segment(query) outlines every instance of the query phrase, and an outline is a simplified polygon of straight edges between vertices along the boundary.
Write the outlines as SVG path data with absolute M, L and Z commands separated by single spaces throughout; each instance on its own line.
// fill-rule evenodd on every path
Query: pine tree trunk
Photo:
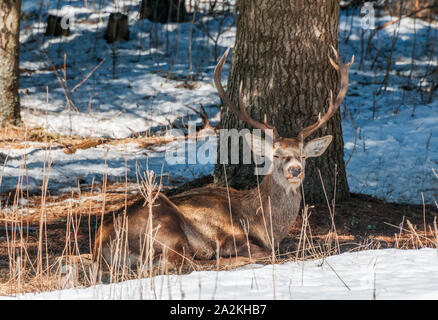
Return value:
M 19 52 L 20 46 L 19 42 L 20 24 L 21 0 L 0 0 L 0 124 L 4 125 L 5 123 L 19 124 L 20 120 L 20 103 L 18 91 L 19 87 Z
M 330 90 L 336 93 L 338 88 L 338 78 L 328 59 L 331 45 L 338 47 L 339 1 L 335 0 L 293 0 L 283 1 L 261 0 L 239 0 L 236 41 L 232 54 L 232 63 L 228 81 L 228 93 L 237 105 L 239 83 L 243 81 L 243 93 L 248 112 L 256 120 L 263 121 L 265 113 L 269 123 L 276 126 L 281 136 L 294 138 L 302 128 L 315 122 L 319 113 L 325 113 L 328 107 Z M 306 202 L 323 202 L 325 198 L 318 169 L 320 170 L 329 199 L 333 198 L 336 177 L 336 199 L 348 199 L 349 193 L 345 170 L 342 132 L 340 114 L 339 110 L 324 127 L 307 139 L 330 134 L 334 136 L 333 142 L 322 157 L 307 159 L 305 181 L 304 185 Z M 249 188 L 257 184 L 253 165 L 226 165 L 228 185 L 238 188 Z M 226 108 L 220 121 L 223 128 L 239 128 L 248 127 Z M 215 183 L 224 184 L 224 168 L 222 164 L 218 164 L 215 169 Z

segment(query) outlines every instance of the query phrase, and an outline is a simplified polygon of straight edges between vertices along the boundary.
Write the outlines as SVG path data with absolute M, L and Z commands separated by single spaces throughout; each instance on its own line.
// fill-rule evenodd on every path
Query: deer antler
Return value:
M 213 130 L 217 129 L 216 126 L 211 125 L 208 115 L 202 103 L 200 106 L 201 111 L 199 111 L 196 109 L 190 106 L 187 106 L 185 107 L 191 110 L 198 115 L 201 119 L 203 124 L 202 129 L 213 129 Z
M 330 119 L 340 106 L 347 92 L 349 83 L 349 70 L 354 62 L 354 54 L 349 63 L 345 64 L 342 61 L 336 49 L 332 45 L 332 49 L 334 53 L 335 61 L 330 57 L 329 58 L 331 64 L 338 73 L 340 77 L 341 87 L 335 101 L 333 101 L 333 93 L 334 92 L 330 91 L 330 102 L 329 109 L 322 118 L 320 113 L 317 120 L 314 124 L 302 129 L 298 136 L 298 137 L 302 142 L 307 137 L 320 128 Z
M 221 73 L 227 57 L 229 52 L 231 48 L 228 48 L 223 55 L 215 68 L 214 73 L 214 82 L 219 96 L 223 101 L 233 112 L 240 120 L 244 121 L 253 127 L 264 131 L 269 130 L 273 130 L 273 138 L 274 140 L 278 138 L 278 134 L 277 130 L 274 126 L 267 124 L 266 118 L 264 124 L 255 120 L 248 115 L 245 105 L 243 101 L 243 97 L 242 90 L 243 84 L 241 81 L 239 88 L 239 102 L 240 110 L 237 108 L 226 93 L 221 83 Z

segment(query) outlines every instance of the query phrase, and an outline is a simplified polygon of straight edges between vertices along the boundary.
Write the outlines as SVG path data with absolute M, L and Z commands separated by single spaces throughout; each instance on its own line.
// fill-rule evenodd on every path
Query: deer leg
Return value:
M 243 259 L 243 258 L 247 259 L 247 263 L 266 260 L 270 258 L 271 254 L 269 250 L 264 249 L 257 245 L 251 242 L 248 242 L 245 238 L 239 239 L 238 238 L 234 239 L 229 237 L 221 244 L 219 255 L 222 258 L 229 258 L 233 257 L 237 258 L 239 257 Z
M 272 255 L 272 253 L 268 250 L 264 249 L 257 245 L 253 243 L 245 243 L 245 244 L 239 247 L 238 250 L 238 255 L 241 256 L 249 258 L 253 261 L 269 261 L 269 259 Z
M 249 244 L 249 249 L 247 243 L 237 246 L 237 250 L 232 250 L 230 256 L 230 246 L 224 247 L 227 250 L 222 250 L 215 260 L 194 260 L 194 264 L 195 263 L 202 266 L 209 266 L 221 268 L 234 268 L 253 263 L 258 262 L 269 263 L 270 261 L 271 252 L 260 247 L 252 243 Z
M 248 257 L 236 256 L 238 257 L 232 257 L 226 258 L 218 257 L 218 259 L 214 260 L 193 260 L 193 263 L 198 265 L 199 266 L 206 266 L 229 269 L 230 268 L 236 268 L 244 265 L 249 264 L 252 262 Z

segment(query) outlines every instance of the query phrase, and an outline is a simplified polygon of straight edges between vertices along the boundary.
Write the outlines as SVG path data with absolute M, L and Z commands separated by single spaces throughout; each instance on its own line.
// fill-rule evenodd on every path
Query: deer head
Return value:
M 223 101 L 233 112 L 240 120 L 244 121 L 256 129 L 260 129 L 271 136 L 270 139 L 264 139 L 258 136 L 250 134 L 245 134 L 245 139 L 255 154 L 266 157 L 271 160 L 271 166 L 269 172 L 273 177 L 276 183 L 282 186 L 287 192 L 292 191 L 296 193 L 304 178 L 305 159 L 311 157 L 318 157 L 322 155 L 331 143 L 333 137 L 330 135 L 314 139 L 305 143 L 305 139 L 320 128 L 333 116 L 340 106 L 348 90 L 349 78 L 349 70 L 354 61 L 354 55 L 349 63 L 344 64 L 335 48 L 332 47 L 335 59 L 329 58 L 330 63 L 338 71 L 341 86 L 338 94 L 335 100 L 333 100 L 333 95 L 330 91 L 330 97 L 329 108 L 323 117 L 319 114 L 317 122 L 301 130 L 296 138 L 287 138 L 279 136 L 277 129 L 273 126 L 268 124 L 265 117 L 264 123 L 255 120 L 248 115 L 243 99 L 242 90 L 242 82 L 240 83 L 239 92 L 239 104 L 240 108 L 237 108 L 227 94 L 221 84 L 221 72 L 229 52 L 230 48 L 228 48 L 219 61 L 214 71 L 214 81 L 218 94 Z

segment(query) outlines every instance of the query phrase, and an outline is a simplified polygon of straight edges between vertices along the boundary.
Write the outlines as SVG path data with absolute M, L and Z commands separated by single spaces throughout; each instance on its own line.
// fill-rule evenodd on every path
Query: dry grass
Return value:
M 0 148 L 7 149 L 22 149 L 29 148 L 31 143 L 34 148 L 46 149 L 49 142 L 53 146 L 62 147 L 66 154 L 73 154 L 79 149 L 87 149 L 96 147 L 100 145 L 112 145 L 110 146 L 124 145 L 131 143 L 137 144 L 141 148 L 147 148 L 151 146 L 166 144 L 175 140 L 177 137 L 169 136 L 154 136 L 147 132 L 142 135 L 133 133 L 133 137 L 117 139 L 115 138 L 90 138 L 75 136 L 67 136 L 50 132 L 43 128 L 39 127 L 33 127 L 24 125 L 20 127 L 9 125 L 0 128 Z
M 139 174 L 137 183 L 129 183 L 126 176 L 124 183 L 109 183 L 104 175 L 103 183 L 83 186 L 74 193 L 51 195 L 47 192 L 50 164 L 46 163 L 44 171 L 44 181 L 40 194 L 27 195 L 19 183 L 15 192 L 7 195 L 0 212 L 0 295 L 14 295 L 27 292 L 37 292 L 77 287 L 86 287 L 101 283 L 112 283 L 170 273 L 183 273 L 193 270 L 227 270 L 233 266 L 208 265 L 200 266 L 193 262 L 178 270 L 170 270 L 164 259 L 154 262 L 153 247 L 156 231 L 149 220 L 148 235 L 141 247 L 141 264 L 131 268 L 127 246 L 127 231 L 130 223 L 123 214 L 116 224 L 117 238 L 113 245 L 114 259 L 104 266 L 94 263 L 91 258 L 97 228 L 104 220 L 113 218 L 113 213 L 125 211 L 141 194 L 146 200 L 151 211 L 158 192 L 170 192 L 150 170 Z M 421 213 L 407 218 L 380 219 L 381 224 L 388 228 L 384 232 L 360 236 L 342 228 L 346 218 L 351 225 L 351 217 L 344 215 L 351 209 L 344 210 L 327 199 L 324 209 L 322 205 L 314 207 L 305 204 L 299 217 L 291 231 L 291 237 L 279 248 L 272 247 L 271 262 L 280 263 L 299 260 L 322 259 L 342 252 L 384 248 L 389 247 L 404 249 L 431 247 L 438 248 L 438 233 L 437 220 L 430 215 L 425 205 L 414 209 Z M 15 148 L 30 141 L 39 141 L 47 147 L 49 141 L 65 146 L 69 143 L 76 148 L 95 147 L 93 140 L 40 133 L 39 129 L 9 127 L 1 129 L 0 134 L 3 144 L 9 144 Z M 101 143 L 116 143 L 130 141 L 145 142 L 142 137 Z M 273 245 L 275 241 L 272 230 L 267 230 Z M 270 212 L 264 212 L 265 219 L 271 219 Z M 321 218 L 323 210 L 327 217 Z
M 126 244 L 124 240 L 127 234 L 128 221 L 123 219 L 118 223 L 119 236 L 114 245 L 115 258 L 104 272 L 90 258 L 95 231 L 105 216 L 111 218 L 113 212 L 125 209 L 138 197 L 129 193 L 134 186 L 126 184 L 108 184 L 104 178 L 104 183 L 77 194 L 66 194 L 48 197 L 41 195 L 31 197 L 27 203 L 28 211 L 32 210 L 34 214 L 25 216 L 18 211 L 17 196 L 11 206 L 13 211 L 6 214 L 2 211 L 1 223 L 6 231 L 6 241 L 2 244 L 3 250 L 7 252 L 8 265 L 2 272 L 8 271 L 1 277 L 7 280 L 0 284 L 0 295 L 14 295 L 25 292 L 37 292 L 83 286 L 90 286 L 101 282 L 110 283 L 153 276 L 169 272 L 165 264 L 153 265 L 151 250 L 154 239 L 154 230 L 149 228 L 149 237 L 144 246 L 144 264 L 135 268 L 128 267 Z M 313 208 L 306 205 L 295 228 L 299 230 L 295 249 L 280 253 L 274 252 L 272 259 L 276 263 L 301 260 L 320 259 L 344 251 L 354 251 L 383 248 L 391 244 L 396 248 L 403 249 L 430 247 L 438 248 L 438 231 L 436 217 L 431 225 L 418 227 L 413 225 L 408 219 L 401 221 L 401 225 L 386 224 L 396 230 L 393 236 L 369 236 L 361 243 L 356 242 L 353 235 L 340 235 L 336 230 L 334 208 L 329 207 L 331 225 L 324 233 L 312 231 L 311 215 L 315 213 Z M 143 196 L 153 205 L 154 195 L 161 185 L 151 173 L 147 172 L 140 180 L 139 189 Z M 53 250 L 48 243 L 56 235 L 61 236 L 64 242 L 62 249 Z M 218 270 L 214 265 L 201 267 L 192 265 L 186 270 L 179 270 L 180 273 L 189 270 Z M 53 234 L 50 227 L 58 223 L 57 233 Z M 35 235 L 30 235 L 30 228 L 36 228 Z M 64 226 L 64 231 L 60 230 L 60 226 Z M 348 245 L 348 250 L 342 248 Z
M 66 194 L 55 197 L 33 196 L 27 203 L 36 213 L 26 217 L 16 211 L 3 216 L 1 223 L 5 230 L 6 238 L 0 248 L 7 259 L 7 266 L 2 267 L 0 295 L 14 295 L 26 292 L 37 292 L 77 287 L 86 287 L 101 283 L 112 283 L 170 273 L 183 273 L 193 270 L 222 270 L 228 267 L 187 265 L 185 269 L 169 271 L 165 263 L 154 264 L 151 253 L 155 230 L 149 229 L 143 248 L 143 264 L 132 269 L 128 262 L 128 252 L 126 248 L 126 239 L 128 224 L 127 219 L 122 219 L 117 223 L 118 237 L 114 244 L 114 260 L 105 268 L 101 268 L 91 261 L 92 245 L 97 228 L 104 218 L 112 218 L 112 212 L 124 210 L 138 197 L 129 193 L 128 185 L 109 184 L 104 180 L 103 184 L 78 194 Z M 390 246 L 401 249 L 431 247 L 438 248 L 438 230 L 436 218 L 427 226 L 415 226 L 406 218 L 400 225 L 386 224 L 395 230 L 393 236 L 386 235 L 370 236 L 358 243 L 353 235 L 339 234 L 334 225 L 327 227 L 325 233 L 312 231 L 311 216 L 315 214 L 314 208 L 305 205 L 295 228 L 299 233 L 295 239 L 295 248 L 273 252 L 272 262 L 279 263 L 301 260 L 322 259 L 339 252 L 377 249 Z M 149 172 L 142 176 L 140 183 L 137 187 L 152 206 L 156 192 L 160 187 L 160 183 Z M 53 247 L 50 242 L 58 236 L 58 248 Z M 335 223 L 336 217 L 329 214 L 329 221 Z M 12 208 L 18 209 L 17 204 L 11 203 Z M 30 228 L 34 228 L 35 232 L 31 233 Z M 125 191 L 120 191 L 123 186 Z

